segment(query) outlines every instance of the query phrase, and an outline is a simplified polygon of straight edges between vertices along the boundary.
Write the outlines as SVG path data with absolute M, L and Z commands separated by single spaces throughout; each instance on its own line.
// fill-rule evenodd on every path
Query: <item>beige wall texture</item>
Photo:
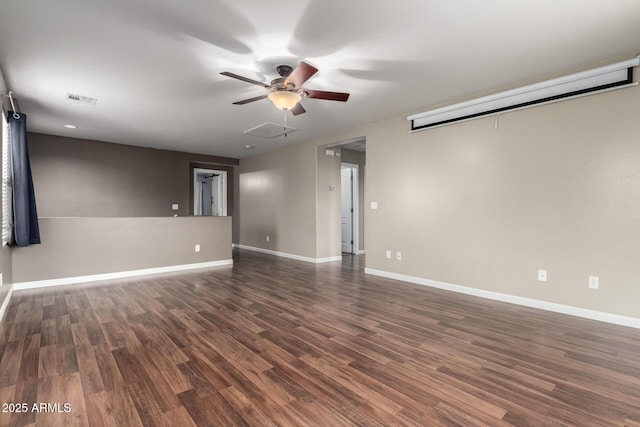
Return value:
M 239 217 L 239 244 L 306 257 L 316 258 L 316 154 L 317 148 L 315 144 L 307 142 L 291 145 L 263 154 L 241 159 L 239 169 Z
M 237 222 L 239 229 L 239 244 L 320 260 L 341 256 L 340 233 L 340 174 L 341 156 L 326 156 L 325 148 L 337 141 L 346 140 L 345 136 L 329 143 L 324 139 L 308 141 L 291 145 L 263 154 L 241 159 L 239 170 L 239 218 Z M 331 185 L 337 188 L 331 192 Z M 268 234 L 271 241 L 265 241 Z
M 367 140 L 365 235 L 368 268 L 620 315 L 640 317 L 640 263 L 636 262 L 640 247 L 640 125 L 638 118 L 640 88 L 633 87 L 501 114 L 497 125 L 493 116 L 410 134 L 405 114 L 310 142 L 319 146 L 362 136 Z M 275 156 L 288 160 L 279 163 L 278 174 L 295 176 L 297 181 L 307 183 L 314 176 L 308 161 L 317 153 L 303 145 L 285 148 Z M 290 251 L 332 232 L 332 225 L 318 220 L 316 230 L 306 226 L 291 232 Z M 303 189 L 284 210 L 270 209 L 270 221 L 288 224 L 289 211 L 308 212 L 314 202 Z M 274 172 L 273 163 L 262 157 L 249 160 L 254 176 Z M 402 261 L 385 259 L 385 250 L 402 251 Z M 588 278 L 592 275 L 600 278 L 600 290 L 588 289 Z M 548 282 L 537 282 L 537 269 L 548 270 Z M 250 227 L 256 231 L 266 222 L 256 216 Z M 378 201 L 379 210 L 370 210 L 370 201 Z M 318 189 L 327 184 L 319 181 L 322 174 L 316 173 Z M 288 182 L 279 193 L 298 185 Z M 242 180 L 240 210 L 244 211 Z M 248 207 L 258 212 L 259 202 Z
M 341 178 L 340 174 L 341 164 L 341 157 L 333 155 L 327 155 L 325 147 L 317 147 L 316 207 L 317 208 L 316 221 L 316 230 L 323 230 L 323 234 L 316 234 L 316 258 L 329 258 L 341 256 Z M 340 150 L 331 149 L 335 152 Z
M 640 250 L 640 122 L 637 118 L 640 90 L 635 87 L 499 115 L 497 130 L 494 118 L 490 117 L 412 134 L 407 133 L 408 123 L 402 116 L 373 125 L 367 136 L 368 200 L 377 200 L 380 210 L 367 212 L 367 267 L 476 288 L 616 314 L 640 317 L 640 287 L 637 283 L 640 271 L 637 255 Z M 403 261 L 385 260 L 385 249 L 403 252 Z M 600 290 L 588 289 L 589 275 L 600 277 Z M 537 281 L 537 269 L 548 270 L 548 283 Z
M 192 186 L 191 165 L 208 166 L 214 169 L 216 164 L 233 167 L 239 163 L 237 159 L 139 147 L 96 141 L 30 133 L 28 139 L 39 217 L 133 217 L 187 215 L 192 213 Z M 229 194 L 230 210 L 233 211 L 233 194 Z M 173 212 L 171 204 L 179 203 L 179 211 Z
M 74 277 L 207 262 L 231 259 L 231 217 L 189 217 L 139 218 L 40 218 L 42 244 L 21 248 L 13 248 L 14 283 Z M 200 252 L 195 252 L 195 243 L 200 245 Z

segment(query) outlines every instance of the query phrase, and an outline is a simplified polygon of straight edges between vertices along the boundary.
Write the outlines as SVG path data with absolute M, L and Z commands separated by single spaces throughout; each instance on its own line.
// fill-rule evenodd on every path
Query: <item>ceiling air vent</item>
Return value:
M 98 99 L 85 96 L 75 94 L 67 93 L 66 95 L 66 99 L 69 100 L 78 102 L 87 103 L 85 104 L 95 105 Z
M 252 135 L 265 138 L 273 138 L 294 132 L 297 129 L 278 124 L 267 122 L 248 130 L 243 133 L 245 134 Z

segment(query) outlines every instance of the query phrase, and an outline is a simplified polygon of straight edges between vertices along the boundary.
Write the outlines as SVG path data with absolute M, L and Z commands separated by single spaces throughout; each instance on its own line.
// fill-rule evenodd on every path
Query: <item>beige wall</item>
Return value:
M 239 170 L 239 238 L 237 243 L 249 246 L 306 257 L 316 258 L 316 145 L 308 142 L 290 145 L 280 149 L 263 154 L 241 159 Z M 266 241 L 266 235 L 270 236 L 270 242 Z
M 191 215 L 192 211 L 192 166 L 222 165 L 233 169 L 239 160 L 220 157 L 146 148 L 96 141 L 30 133 L 28 137 L 34 183 L 36 191 L 38 212 L 40 217 L 122 217 L 173 216 L 172 203 L 179 203 L 179 216 Z M 233 194 L 229 194 L 229 212 L 233 213 Z M 229 182 L 234 183 L 232 170 Z
M 640 287 L 636 285 L 640 272 L 637 256 L 640 251 L 640 124 L 636 111 L 640 101 L 640 90 L 635 87 L 500 115 L 498 130 L 492 117 L 410 134 L 404 116 L 376 123 L 367 134 L 368 200 L 377 200 L 380 210 L 367 212 L 367 267 L 376 269 L 567 305 L 630 316 L 640 317 Z M 403 252 L 403 261 L 385 260 L 385 249 Z M 589 275 L 600 276 L 600 290 L 592 290 L 587 287 Z M 537 281 L 537 269 L 548 269 L 549 280 L 545 283 Z
M 341 157 L 325 155 L 326 140 L 320 139 L 294 144 L 263 154 L 241 159 L 239 170 L 238 201 L 240 214 L 238 222 L 240 244 L 319 260 L 341 256 L 340 233 L 340 171 Z M 354 130 L 338 136 L 333 142 L 354 138 L 350 134 L 360 130 Z M 337 186 L 335 191 L 330 190 L 331 185 Z M 265 241 L 268 234 L 271 241 Z
M 316 224 L 316 230 L 323 230 L 323 234 L 317 234 L 316 241 L 316 258 L 329 258 L 341 256 L 341 177 L 340 173 L 341 163 L 341 157 L 337 156 L 330 156 L 326 155 L 324 147 L 318 147 L 317 150 L 316 205 L 317 209 Z
M 231 217 L 166 217 L 162 218 L 40 218 L 42 244 L 21 248 L 13 248 L 14 283 L 65 278 L 207 262 L 231 259 Z M 201 252 L 195 252 L 195 244 L 200 244 Z
M 640 88 L 633 87 L 508 113 L 500 114 L 498 130 L 492 117 L 485 118 L 410 134 L 405 114 L 310 142 L 317 147 L 365 135 L 367 142 L 365 216 L 366 264 L 368 268 L 506 294 L 621 315 L 640 317 L 640 288 L 637 284 L 640 268 L 637 258 L 640 251 L 640 123 L 638 116 Z M 276 156 L 288 159 L 279 163 L 278 174 L 286 177 L 296 167 L 296 179 L 305 183 L 316 176 L 318 189 L 323 186 L 309 162 L 317 153 L 302 144 L 283 149 Z M 316 229 L 299 228 L 289 245 L 292 249 L 332 233 L 332 224 L 318 220 Z M 288 218 L 288 211 L 309 212 L 315 200 L 302 195 L 284 210 L 270 209 L 270 216 Z M 250 160 L 252 174 L 274 173 L 273 163 L 262 157 Z M 384 259 L 386 249 L 402 252 L 402 261 Z M 587 287 L 589 275 L 600 277 L 600 289 L 592 290 Z M 537 282 L 537 269 L 548 269 L 548 283 Z M 379 210 L 369 209 L 370 201 L 378 201 Z M 250 226 L 258 230 L 264 221 L 256 220 Z M 250 209 L 259 210 L 261 203 L 253 203 Z M 294 183 L 284 183 L 285 188 L 294 188 Z M 245 208 L 241 188 L 241 211 Z M 318 205 L 318 216 L 325 207 Z

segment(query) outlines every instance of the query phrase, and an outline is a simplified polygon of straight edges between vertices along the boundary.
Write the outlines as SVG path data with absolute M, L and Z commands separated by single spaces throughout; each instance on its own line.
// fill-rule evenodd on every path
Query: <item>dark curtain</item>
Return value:
M 26 136 L 26 115 L 9 112 L 8 117 L 10 135 L 12 162 L 13 199 L 14 225 L 14 241 L 19 246 L 26 246 L 40 243 L 40 237 L 34 190 L 27 143 Z

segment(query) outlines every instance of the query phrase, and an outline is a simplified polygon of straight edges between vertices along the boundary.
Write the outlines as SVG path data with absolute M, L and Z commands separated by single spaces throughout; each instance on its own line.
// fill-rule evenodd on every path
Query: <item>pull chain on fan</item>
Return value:
M 284 137 L 287 137 L 287 128 L 288 130 L 287 123 L 287 109 L 283 109 L 284 117 Z

